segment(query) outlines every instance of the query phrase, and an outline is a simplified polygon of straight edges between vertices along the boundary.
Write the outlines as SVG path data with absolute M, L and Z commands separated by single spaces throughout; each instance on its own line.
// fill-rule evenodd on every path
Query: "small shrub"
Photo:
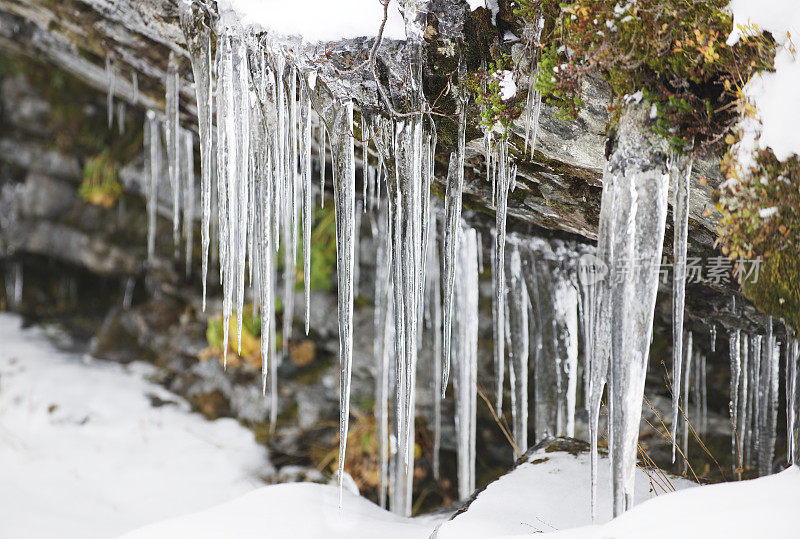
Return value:
M 124 191 L 118 180 L 118 165 L 111 155 L 110 151 L 106 150 L 87 161 L 83 170 L 83 181 L 80 187 L 79 192 L 82 198 L 89 203 L 106 208 L 112 207 Z
M 774 42 L 770 36 L 752 29 L 733 47 L 724 42 L 732 29 L 732 19 L 726 8 L 728 0 L 687 1 L 683 0 L 642 0 L 627 3 L 598 0 L 577 0 L 561 3 L 555 0 L 541 0 L 546 22 L 542 42 L 547 44 L 542 56 L 537 87 L 547 102 L 560 108 L 563 118 L 576 118 L 581 106 L 581 82 L 590 73 L 598 74 L 609 83 L 613 96 L 612 110 L 619 106 L 621 97 L 642 90 L 657 107 L 659 119 L 654 128 L 672 143 L 673 148 L 680 151 L 697 143 L 717 142 L 736 120 L 737 91 L 755 71 L 772 69 Z M 524 13 L 533 8 L 523 6 Z

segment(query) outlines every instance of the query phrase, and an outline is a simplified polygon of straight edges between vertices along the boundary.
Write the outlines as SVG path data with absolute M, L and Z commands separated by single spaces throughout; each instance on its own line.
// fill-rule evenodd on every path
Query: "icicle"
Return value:
M 482 234 L 479 232 L 477 232 L 478 257 L 478 263 L 479 273 L 484 273 L 483 256 L 483 249 Z
M 736 429 L 738 423 L 739 379 L 742 371 L 741 366 L 741 333 L 738 329 L 731 332 L 729 339 L 730 363 L 731 374 L 730 389 L 730 414 L 733 428 L 732 435 L 732 445 L 731 449 L 734 463 L 733 467 L 735 472 L 737 467 L 736 462 L 736 453 L 740 446 L 740 437 Z
M 559 281 L 553 295 L 553 311 L 557 330 L 556 335 L 557 341 L 556 345 L 559 356 L 557 361 L 560 363 L 559 402 L 556 428 L 558 433 L 573 438 L 575 434 L 575 418 L 577 387 L 578 339 L 578 317 L 577 308 L 578 300 L 577 291 L 569 280 L 563 277 Z
M 758 463 L 759 475 L 763 476 L 771 473 L 774 455 L 775 435 L 777 419 L 779 364 L 779 353 L 776 353 L 776 345 L 773 330 L 773 319 L 769 317 L 767 327 L 767 333 L 763 342 L 762 362 L 760 372 L 759 440 L 759 456 Z
M 746 437 L 747 416 L 748 410 L 748 379 L 749 375 L 748 366 L 748 355 L 749 343 L 747 334 L 739 332 L 740 375 L 741 385 L 741 390 L 739 396 L 739 405 L 737 429 L 738 443 L 736 448 L 737 452 L 736 466 L 735 467 L 739 480 L 741 480 L 744 448 L 747 442 Z
M 690 179 L 692 167 L 692 161 L 690 157 L 681 156 L 673 153 L 670 157 L 668 165 L 673 191 L 673 222 L 674 234 L 673 253 L 674 259 L 672 309 L 673 360 L 672 373 L 672 462 L 675 462 L 676 438 L 679 409 L 681 371 L 682 365 L 682 340 L 684 320 L 685 287 L 686 279 L 688 226 L 690 193 Z
M 691 378 L 691 370 L 694 352 L 693 345 L 693 334 L 690 330 L 687 334 L 685 343 L 686 347 L 685 351 L 683 375 L 682 382 L 683 386 L 681 390 L 682 394 L 682 434 L 681 443 L 683 454 L 683 473 L 686 474 L 688 470 L 688 440 L 690 416 L 689 415 L 689 391 Z
M 442 371 L 442 398 L 447 387 L 451 360 L 451 344 L 453 309 L 453 297 L 455 285 L 456 257 L 459 247 L 458 243 L 460 235 L 462 200 L 464 177 L 464 164 L 467 93 L 463 87 L 466 67 L 462 58 L 459 58 L 459 79 L 462 86 L 460 90 L 458 136 L 458 144 L 455 152 L 451 153 L 449 162 L 445 198 L 445 218 L 443 240 L 442 269 L 444 273 L 443 308 L 443 328 L 444 336 L 443 341 L 444 357 Z
M 311 229 L 312 213 L 311 154 L 311 109 L 310 86 L 315 85 L 315 76 L 311 75 L 314 80 L 302 80 L 300 91 L 300 162 L 302 178 L 302 193 L 303 197 L 302 206 L 303 235 L 304 271 L 305 313 L 305 334 L 308 335 L 310 326 L 311 272 Z
M 363 201 L 356 201 L 356 209 L 354 226 L 355 234 L 353 238 L 354 264 L 353 283 L 354 293 L 354 297 L 359 297 L 360 269 L 360 246 L 361 222 L 363 211 Z
M 612 352 L 610 356 L 610 436 L 614 512 L 617 516 L 632 506 L 639 425 L 658 280 L 658 272 L 663 243 L 667 205 L 668 177 L 665 166 L 659 164 L 663 149 L 650 146 L 652 138 L 640 134 L 645 130 L 650 106 L 629 104 L 622 114 L 616 147 L 609 160 L 609 172 L 617 177 L 610 184 L 614 191 L 613 202 L 604 198 L 602 205 L 616 207 L 613 214 L 605 214 L 611 221 L 609 238 L 600 237 L 599 252 L 607 252 L 607 239 L 613 245 L 608 270 L 615 282 L 612 287 L 610 280 L 603 281 L 604 286 L 611 287 L 603 301 L 610 302 Z M 637 263 L 635 269 L 629 266 L 634 259 Z
M 153 261 L 155 254 L 155 242 L 157 219 L 158 191 L 158 181 L 162 170 L 161 153 L 161 138 L 159 124 L 153 111 L 147 110 L 144 134 L 145 160 L 145 175 L 147 183 L 148 243 L 148 261 Z
M 602 271 L 609 271 L 615 258 L 614 232 L 614 217 L 619 210 L 620 201 L 617 196 L 619 189 L 620 178 L 610 167 L 606 167 L 603 176 L 603 187 L 598 232 L 596 258 L 588 257 L 581 261 L 584 267 L 583 273 L 586 277 L 588 286 L 593 288 L 595 300 L 591 315 L 593 320 L 593 341 L 591 346 L 589 396 L 590 466 L 591 482 L 590 502 L 592 521 L 596 519 L 599 416 L 602 397 L 606 384 L 609 380 L 609 368 L 612 349 L 611 320 L 612 309 L 611 288 L 600 281 L 603 276 Z M 608 437 L 613 436 L 610 420 Z
M 433 362 L 434 370 L 432 378 L 433 422 L 433 429 L 434 433 L 432 465 L 434 478 L 438 479 L 440 470 L 441 428 L 441 415 L 443 350 L 441 290 L 441 280 L 437 236 L 437 225 L 436 214 L 432 213 L 429 224 L 426 271 L 426 290 L 428 294 L 428 299 L 426 303 L 426 314 L 427 326 L 433 339 Z
M 705 355 L 701 356 L 699 383 L 700 387 L 700 403 L 699 407 L 700 411 L 700 418 L 701 431 L 704 435 L 707 433 L 708 423 L 708 411 L 707 388 L 707 359 Z
M 279 145 L 283 146 L 283 160 L 278 159 L 283 168 L 281 211 L 283 256 L 283 354 L 285 358 L 288 354 L 288 344 L 292 338 L 294 311 L 294 290 L 296 282 L 296 254 L 297 244 L 298 206 L 296 202 L 299 185 L 296 171 L 298 131 L 297 126 L 297 78 L 295 68 L 290 67 L 283 77 L 277 72 L 277 83 L 279 88 L 288 87 L 288 92 L 284 94 L 285 101 L 279 101 L 279 105 L 283 110 L 285 137 L 278 137 Z
M 170 53 L 166 79 L 166 113 L 165 130 L 170 184 L 172 188 L 173 206 L 173 244 L 176 254 L 179 242 L 181 178 L 180 163 L 180 135 L 179 112 L 179 78 L 177 58 L 174 53 Z
M 181 130 L 183 142 L 183 152 L 184 164 L 181 168 L 181 171 L 184 176 L 182 183 L 184 187 L 184 204 L 183 227 L 184 231 L 183 236 L 186 243 L 186 256 L 185 261 L 187 278 L 191 275 L 191 269 L 193 242 L 195 198 L 194 151 L 193 137 L 191 132 L 187 130 Z
M 114 121 L 114 96 L 116 88 L 116 75 L 113 68 L 110 56 L 106 56 L 105 65 L 105 70 L 107 86 L 107 114 L 108 128 L 111 129 Z
M 223 359 L 227 362 L 228 331 L 229 321 L 235 301 L 238 323 L 238 342 L 240 351 L 243 308 L 248 221 L 250 166 L 250 118 L 251 112 L 250 77 L 246 48 L 239 34 L 240 30 L 231 23 L 217 39 L 219 82 L 217 100 L 217 145 L 218 181 L 220 224 L 220 269 L 223 288 Z
M 18 261 L 13 261 L 7 269 L 6 278 L 6 295 L 9 305 L 13 309 L 17 309 L 21 306 L 23 294 L 23 272 L 22 263 Z
M 202 271 L 203 293 L 202 307 L 205 312 L 206 303 L 211 211 L 212 169 L 213 98 L 212 75 L 211 31 L 205 20 L 205 12 L 199 4 L 191 1 L 183 1 L 180 6 L 180 22 L 189 50 L 194 79 L 197 104 L 198 128 L 200 143 L 201 173 L 201 199 Z M 138 76 L 133 72 L 134 104 L 138 98 Z
M 456 337 L 453 341 L 456 374 L 454 383 L 455 395 L 457 452 L 458 490 L 460 499 L 466 499 L 475 490 L 475 459 L 477 396 L 477 348 L 478 326 L 478 292 L 477 243 L 474 229 L 470 229 L 463 232 L 459 254 L 454 300 L 456 304 L 454 320 L 454 330 Z
M 371 220 L 373 240 L 375 244 L 376 256 L 374 327 L 373 353 L 376 361 L 376 379 L 375 412 L 378 436 L 378 449 L 380 462 L 379 475 L 379 505 L 386 508 L 386 493 L 388 474 L 388 464 L 389 450 L 388 446 L 389 426 L 388 406 L 389 402 L 389 384 L 390 358 L 389 333 L 392 326 L 389 319 L 390 314 L 389 301 L 391 297 L 391 284 L 390 279 L 391 257 L 388 207 L 384 204 Z
M 537 66 L 530 71 L 528 83 L 528 92 L 526 106 L 527 115 L 525 129 L 525 141 L 523 153 L 527 151 L 528 146 L 530 146 L 530 158 L 534 158 L 535 145 L 537 136 L 541 103 L 541 94 L 535 87 L 535 81 L 538 79 L 539 67 L 537 62 Z M 535 51 L 540 42 L 541 33 L 544 27 L 544 17 L 539 16 L 536 22 L 532 25 L 528 25 L 524 30 L 528 42 Z
M 335 106 L 331 137 L 331 143 L 334 166 L 334 175 L 333 182 L 336 212 L 338 297 L 340 382 L 340 439 L 338 472 L 339 488 L 339 507 L 342 502 L 342 485 L 349 418 L 353 331 L 353 278 L 354 256 L 352 239 L 354 235 L 355 207 L 355 171 L 353 138 L 351 134 L 353 122 L 353 103 L 349 101 Z
M 710 329 L 710 346 L 711 352 L 716 352 L 716 345 L 717 329 L 716 324 L 712 324 L 711 328 Z
M 320 206 L 324 208 L 325 190 L 326 162 L 326 130 L 324 124 L 321 122 L 320 129 L 319 158 L 320 166 Z
M 509 378 L 511 389 L 512 417 L 512 430 L 516 447 L 521 454 L 527 449 L 528 405 L 528 369 L 529 343 L 528 312 L 530 303 L 526 286 L 522 274 L 520 253 L 516 247 L 511 254 L 509 269 L 510 281 L 509 295 L 507 294 L 510 328 L 509 365 Z
M 126 112 L 126 103 L 122 102 L 117 103 L 116 110 L 118 126 L 118 133 L 121 137 L 123 135 L 125 130 Z
M 132 77 L 132 99 L 131 103 L 135 105 L 138 102 L 139 98 L 138 75 L 136 72 L 133 72 Z
M 499 417 L 502 413 L 504 366 L 505 353 L 504 348 L 503 329 L 505 324 L 503 307 L 505 300 L 504 296 L 506 292 L 504 264 L 505 264 L 505 246 L 507 207 L 508 196 L 512 180 L 515 174 L 508 155 L 507 140 L 501 139 L 495 143 L 494 148 L 496 152 L 494 158 L 497 164 L 496 215 L 495 255 L 493 271 L 494 303 L 494 361 L 496 380 L 496 412 Z

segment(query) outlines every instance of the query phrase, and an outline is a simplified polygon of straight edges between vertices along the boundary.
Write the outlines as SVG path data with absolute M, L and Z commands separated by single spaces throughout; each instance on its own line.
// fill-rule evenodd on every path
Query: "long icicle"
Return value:
M 165 128 L 168 162 L 169 179 L 172 190 L 173 208 L 173 245 L 176 255 L 179 244 L 181 179 L 180 162 L 179 83 L 178 63 L 174 53 L 170 53 L 166 79 L 166 117 Z
M 464 163 L 467 97 L 465 89 L 460 89 L 458 136 L 458 144 L 455 152 L 451 153 L 448 171 L 445 198 L 445 220 L 443 238 L 442 269 L 444 273 L 443 306 L 443 347 L 444 353 L 441 388 L 443 399 L 448 383 L 451 359 L 451 344 L 453 309 L 453 297 L 455 284 L 456 262 L 456 257 L 460 235 L 462 200 L 464 177 Z M 466 68 L 462 58 L 459 62 L 459 79 L 463 87 Z
M 688 226 L 690 191 L 690 180 L 692 165 L 691 159 L 672 153 L 668 165 L 673 191 L 673 225 L 674 231 L 673 254 L 674 258 L 672 308 L 673 357 L 672 376 L 672 461 L 674 464 L 676 452 L 676 439 L 679 408 L 681 372 L 682 366 L 682 351 L 687 255 Z
M 494 361 L 496 380 L 496 413 L 499 417 L 502 413 L 504 370 L 505 353 L 503 336 L 505 324 L 504 309 L 506 288 L 505 279 L 505 245 L 507 206 L 508 196 L 515 173 L 508 155 L 507 141 L 502 139 L 494 143 L 496 167 L 496 201 L 495 254 L 493 271 L 494 303 Z
M 334 175 L 333 180 L 337 238 L 338 317 L 339 323 L 340 400 L 340 432 L 338 474 L 339 496 L 339 508 L 342 504 L 343 478 L 349 420 L 353 333 L 353 280 L 354 254 L 352 240 L 354 234 L 355 208 L 355 177 L 354 144 L 352 135 L 353 117 L 353 102 L 349 101 L 335 105 L 331 142 L 334 164 Z
M 315 87 L 316 77 L 313 73 L 309 78 L 301 80 L 300 93 L 300 160 L 302 180 L 302 216 L 303 236 L 305 311 L 305 335 L 309 333 L 311 313 L 310 305 L 311 295 L 311 227 L 313 202 L 312 197 L 311 170 L 312 163 L 311 158 L 311 109 L 310 88 Z
M 212 80 L 211 30 L 205 19 L 206 12 L 199 4 L 184 0 L 181 4 L 180 21 L 190 54 L 195 84 L 197 103 L 198 127 L 200 142 L 201 170 L 201 199 L 202 271 L 203 293 L 202 307 L 204 312 L 206 307 L 208 263 L 210 240 L 210 228 L 212 176 L 213 93 Z M 138 92 L 138 79 L 136 85 Z
M 455 300 L 457 307 L 455 311 L 454 324 L 457 337 L 453 342 L 456 373 L 455 380 L 456 415 L 455 420 L 457 443 L 458 494 L 460 499 L 466 499 L 475 490 L 475 453 L 477 402 L 477 348 L 478 326 L 478 295 L 477 244 L 474 228 L 462 231 L 464 235 L 459 252 L 458 277 L 456 287 Z

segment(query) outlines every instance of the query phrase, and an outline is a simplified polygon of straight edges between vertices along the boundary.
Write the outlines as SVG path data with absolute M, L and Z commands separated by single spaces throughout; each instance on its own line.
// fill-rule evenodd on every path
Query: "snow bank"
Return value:
M 378 0 L 218 0 L 219 11 L 232 10 L 236 12 L 243 25 L 253 25 L 289 36 L 300 36 L 306 42 L 329 41 L 342 39 L 377 35 L 383 14 L 383 7 Z M 394 0 L 389 8 L 389 15 L 383 37 L 390 39 L 406 39 L 404 22 L 398 8 L 398 1 Z
M 288 538 L 319 539 L 343 538 L 354 539 L 428 539 L 433 526 L 430 522 L 400 517 L 380 508 L 366 499 L 347 492 L 343 494 L 343 509 L 338 509 L 338 489 L 334 486 L 309 483 L 294 483 L 265 487 L 220 506 L 198 513 L 149 526 L 125 535 L 121 539 L 154 539 L 173 538 L 216 539 L 229 536 L 238 539 Z
M 472 502 L 467 511 L 442 525 L 435 539 L 457 539 L 499 537 L 544 533 L 591 524 L 589 454 L 580 452 L 577 456 L 564 452 L 547 452 L 543 449 L 536 452 L 523 464 L 491 484 Z M 609 460 L 601 456 L 599 460 L 597 514 L 598 522 L 608 522 L 612 513 L 612 501 L 608 487 L 610 483 Z M 651 483 L 643 470 L 637 468 L 635 502 L 642 502 L 666 493 L 665 481 L 656 476 L 663 484 Z M 698 485 L 685 479 L 669 476 L 672 487 L 680 490 Z
M 232 420 L 207 421 L 192 412 L 181 398 L 143 379 L 152 370 L 142 363 L 125 367 L 70 355 L 55 350 L 39 329 L 21 330 L 19 317 L 0 313 L 0 470 L 0 535 L 5 539 L 111 537 L 147 523 L 217 504 L 260 486 L 257 473 L 270 469 L 264 449 L 255 443 L 252 433 Z
M 776 73 L 764 73 L 755 76 L 746 87 L 745 93 L 756 109 L 761 123 L 760 135 L 758 142 L 760 148 L 771 148 L 778 159 L 782 161 L 794 154 L 800 154 L 800 96 L 800 62 L 797 57 L 782 47 L 776 56 L 775 63 Z
M 800 36 L 800 11 L 796 0 L 732 0 L 729 7 L 734 16 L 734 29 L 728 39 L 728 43 L 735 43 L 742 36 L 738 25 L 754 24 L 763 30 L 770 31 L 781 45 L 775 59 L 776 72 L 756 75 L 745 88 L 745 95 L 755 107 L 761 124 L 760 129 L 747 128 L 746 137 L 755 137 L 760 133 L 757 144 L 761 148 L 771 148 L 779 160 L 785 160 L 793 154 L 800 154 L 800 132 L 797 128 L 800 123 L 800 100 L 797 95 L 800 84 L 800 64 L 795 53 L 789 51 L 792 46 L 791 39 Z M 756 144 L 745 142 L 743 146 L 748 147 Z
M 799 537 L 796 519 L 796 495 L 800 490 L 800 468 L 792 467 L 780 473 L 749 481 L 726 483 L 701 487 L 659 497 L 636 507 L 609 523 L 601 526 L 579 528 L 553 534 L 554 539 L 630 538 L 671 539 L 690 537 L 761 538 L 779 539 Z M 530 536 L 519 534 L 519 538 Z

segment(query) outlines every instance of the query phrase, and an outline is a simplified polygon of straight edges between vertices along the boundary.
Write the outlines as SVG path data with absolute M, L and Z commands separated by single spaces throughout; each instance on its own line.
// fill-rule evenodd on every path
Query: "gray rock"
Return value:
M 141 265 L 137 256 L 96 236 L 92 236 L 73 228 L 44 221 L 20 221 L 13 228 L 3 230 L 8 247 L 13 252 L 55 257 L 85 268 L 94 273 L 105 276 L 138 274 Z
M 27 177 L 21 191 L 20 204 L 20 213 L 23 218 L 55 220 L 67 213 L 78 200 L 77 192 L 74 185 L 34 172 L 30 172 Z

